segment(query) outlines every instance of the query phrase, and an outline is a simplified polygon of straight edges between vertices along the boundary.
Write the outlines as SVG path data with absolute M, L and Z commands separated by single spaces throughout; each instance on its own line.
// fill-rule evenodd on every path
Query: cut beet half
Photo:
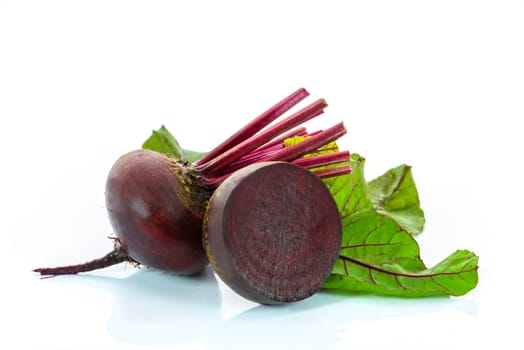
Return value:
M 248 166 L 234 173 L 219 186 L 210 199 L 204 221 L 203 242 L 210 262 L 221 279 L 232 289 L 245 298 L 263 304 L 277 304 L 305 299 L 321 289 L 329 275 L 340 250 L 342 231 L 340 216 L 334 199 L 320 178 L 312 173 L 296 165 L 283 162 L 263 162 Z

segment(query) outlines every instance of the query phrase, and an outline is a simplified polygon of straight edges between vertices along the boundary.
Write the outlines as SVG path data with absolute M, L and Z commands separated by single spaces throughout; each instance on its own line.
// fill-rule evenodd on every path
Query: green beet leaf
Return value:
M 372 209 L 394 220 L 404 229 L 414 235 L 421 233 L 425 222 L 424 212 L 421 208 L 417 189 L 413 178 L 410 166 L 402 165 L 389 170 L 379 177 L 367 183 L 365 182 L 364 171 L 365 159 L 357 154 L 352 154 L 350 163 L 352 174 L 326 179 L 325 183 L 335 198 L 342 216 L 345 217 L 361 210 Z
M 185 156 L 183 150 L 180 146 L 178 142 L 172 134 L 168 130 L 163 124 L 158 130 L 153 130 L 151 135 L 143 144 L 141 148 L 155 151 L 160 153 L 167 154 L 178 160 L 185 160 Z
M 342 218 L 346 218 L 361 211 L 371 209 L 373 208 L 373 204 L 368 197 L 367 192 L 367 188 L 364 176 L 364 167 L 365 159 L 356 153 L 351 154 L 350 165 L 352 170 L 352 174 L 342 175 L 334 178 L 330 178 L 323 180 L 336 201 L 338 208 Z
M 421 233 L 423 229 L 425 221 L 424 213 L 420 206 L 419 196 L 417 191 L 410 166 L 406 165 L 401 165 L 391 169 L 379 177 L 367 183 L 367 193 L 376 211 L 394 220 L 404 229 L 410 233 L 415 235 Z
M 399 263 L 412 270 L 423 270 L 426 268 L 421 259 L 418 245 L 413 236 L 404 230 L 393 220 L 385 216 L 378 213 L 372 209 L 364 210 L 342 219 L 343 233 L 342 246 L 340 254 L 341 256 L 357 257 L 367 263 L 379 266 Z M 339 261 L 343 263 L 343 257 Z M 337 270 L 338 273 L 343 270 Z
M 407 265 L 401 258 L 394 261 L 373 264 L 362 258 L 342 254 L 324 287 L 330 289 L 366 292 L 393 296 L 410 297 L 422 297 L 444 295 L 460 296 L 466 294 L 478 284 L 478 274 L 477 270 L 478 256 L 468 250 L 458 250 L 432 268 L 420 270 L 407 267 L 411 262 L 410 258 Z
M 337 177 L 326 184 L 336 200 L 342 218 L 343 230 L 342 248 L 333 270 L 324 287 L 330 289 L 367 292 L 377 294 L 410 297 L 419 297 L 441 295 L 463 295 L 475 287 L 478 281 L 477 264 L 478 258 L 474 253 L 464 250 L 457 251 L 435 266 L 427 269 L 420 257 L 420 249 L 412 234 L 421 232 L 424 222 L 424 215 L 419 205 L 418 195 L 409 166 L 403 165 L 390 170 L 380 177 L 366 184 L 364 172 L 365 158 L 353 153 L 350 163 L 353 174 Z
M 478 258 L 475 254 L 465 250 L 457 251 L 431 269 L 426 268 L 420 257 L 419 247 L 413 236 L 398 225 L 394 220 L 371 209 L 356 213 L 342 220 L 343 228 L 343 236 L 342 247 L 339 258 L 336 262 L 332 272 L 324 287 L 330 289 L 367 292 L 377 294 L 407 297 L 418 297 L 442 295 L 463 295 L 475 287 L 478 281 L 477 266 Z
M 204 157 L 207 153 L 205 152 L 201 152 L 185 149 L 183 149 L 184 157 L 185 155 L 185 160 L 189 161 L 189 162 L 193 163 L 199 160 Z
M 142 148 L 169 155 L 177 160 L 185 160 L 193 163 L 202 158 L 207 153 L 183 149 L 175 138 L 163 124 L 158 130 L 153 130 L 151 136 L 143 143 Z

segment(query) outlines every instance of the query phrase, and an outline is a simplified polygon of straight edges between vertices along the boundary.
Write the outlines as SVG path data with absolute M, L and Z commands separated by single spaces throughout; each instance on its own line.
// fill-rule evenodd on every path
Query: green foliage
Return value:
M 343 231 L 342 249 L 331 274 L 323 287 L 327 288 L 406 297 L 419 297 L 439 295 L 463 295 L 475 287 L 478 281 L 477 265 L 478 257 L 473 253 L 466 250 L 458 250 L 432 268 L 427 268 L 421 259 L 419 247 L 413 235 L 421 233 L 425 221 L 424 213 L 420 207 L 418 195 L 410 167 L 405 164 L 392 169 L 376 179 L 366 183 L 364 175 L 365 159 L 354 153 L 350 162 L 352 174 L 340 176 L 326 184 L 334 197 L 342 217 Z
M 425 221 L 424 214 L 421 208 L 418 194 L 413 177 L 410 166 L 406 165 L 401 165 L 391 169 L 379 177 L 367 183 L 367 190 L 368 196 L 373 204 L 375 210 L 380 213 L 395 220 L 400 226 L 412 234 L 418 234 L 422 232 Z
M 163 124 L 158 130 L 153 130 L 151 136 L 143 143 L 142 148 L 151 150 L 168 155 L 178 160 L 185 160 L 192 163 L 202 158 L 206 153 L 183 149 L 175 138 Z

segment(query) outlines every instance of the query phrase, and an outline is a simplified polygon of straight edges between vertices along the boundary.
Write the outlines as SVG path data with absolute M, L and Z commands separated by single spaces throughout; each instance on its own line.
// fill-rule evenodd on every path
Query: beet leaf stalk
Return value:
M 202 271 L 209 262 L 202 244 L 202 228 L 204 215 L 211 195 L 223 182 L 237 171 L 256 163 L 273 161 L 288 162 L 310 170 L 319 177 L 324 178 L 346 174 L 352 170 L 348 167 L 349 151 L 331 155 L 310 157 L 306 160 L 298 160 L 305 155 L 312 153 L 345 134 L 346 130 L 342 122 L 322 131 L 309 133 L 302 124 L 322 114 L 327 106 L 325 99 L 319 99 L 277 122 L 272 123 L 309 95 L 303 87 L 280 101 L 232 135 L 201 159 L 194 163 L 149 149 L 135 150 L 120 157 L 110 170 L 106 184 L 106 205 L 115 236 L 115 248 L 103 257 L 82 264 L 51 268 L 40 268 L 33 270 L 43 275 L 75 274 L 94 270 L 123 262 L 130 262 L 184 275 L 191 275 Z M 293 146 L 285 147 L 284 142 L 288 137 L 305 136 L 306 140 Z M 317 169 L 326 165 L 330 167 Z
M 253 120 L 226 140 L 216 147 L 195 164 L 202 164 L 214 158 L 225 151 L 254 135 L 259 130 L 260 130 L 282 115 L 291 108 L 309 95 L 306 89 L 301 88 L 294 92 Z

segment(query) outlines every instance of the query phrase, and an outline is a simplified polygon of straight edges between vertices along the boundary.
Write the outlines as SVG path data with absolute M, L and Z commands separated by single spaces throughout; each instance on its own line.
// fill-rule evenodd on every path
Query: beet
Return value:
M 342 228 L 339 213 L 334 199 L 320 178 L 312 173 L 296 165 L 282 162 L 265 162 L 251 165 L 240 170 L 223 182 L 211 197 L 204 221 L 203 240 L 206 251 L 213 267 L 222 280 L 241 296 L 261 304 L 273 304 L 296 301 L 309 297 L 322 288 L 332 269 L 334 263 L 339 254 L 342 236 Z
M 200 231 L 202 226 L 203 206 L 194 205 L 194 203 L 205 203 L 212 193 L 200 185 L 189 192 L 187 182 L 191 177 L 184 178 L 175 172 L 179 167 L 175 160 L 163 154 L 148 150 L 137 150 L 128 153 L 119 158 L 110 170 L 106 184 L 106 204 L 110 221 L 116 235 L 114 250 L 103 258 L 83 264 L 54 268 L 34 270 L 44 275 L 72 274 L 89 271 L 125 261 L 133 262 L 183 275 L 190 275 L 201 271 L 208 263 L 201 241 Z
M 162 154 L 147 150 L 137 150 L 122 156 L 113 166 L 107 179 L 106 188 L 106 204 L 111 224 L 123 248 L 132 259 L 150 267 L 188 275 L 201 271 L 208 264 L 201 242 L 199 233 L 202 226 L 202 217 L 201 206 L 192 205 L 192 203 L 204 203 L 211 194 L 202 187 L 197 187 L 197 191 L 190 192 L 182 182 L 182 178 L 176 174 L 174 160 Z
M 347 132 L 342 122 L 322 131 L 308 133 L 300 124 L 321 114 L 327 105 L 323 99 L 319 99 L 270 127 L 265 127 L 307 96 L 308 92 L 304 89 L 299 89 L 253 120 L 194 164 L 152 151 L 144 150 L 133 151 L 120 157 L 110 171 L 106 185 L 106 203 L 111 224 L 114 230 L 114 249 L 104 257 L 81 264 L 50 268 L 40 268 L 33 270 L 43 275 L 75 274 L 105 267 L 122 262 L 130 262 L 185 275 L 189 275 L 200 272 L 208 263 L 202 244 L 202 224 L 208 200 L 217 187 L 238 171 L 252 164 L 274 161 L 294 162 L 303 168 L 312 169 L 311 176 L 324 178 L 348 173 L 351 169 L 346 165 L 320 170 L 313 169 L 325 165 L 349 161 L 349 152 L 340 152 L 310 157 L 306 160 L 300 158 L 337 139 Z M 306 136 L 304 141 L 289 147 L 284 147 L 284 139 L 297 135 Z

